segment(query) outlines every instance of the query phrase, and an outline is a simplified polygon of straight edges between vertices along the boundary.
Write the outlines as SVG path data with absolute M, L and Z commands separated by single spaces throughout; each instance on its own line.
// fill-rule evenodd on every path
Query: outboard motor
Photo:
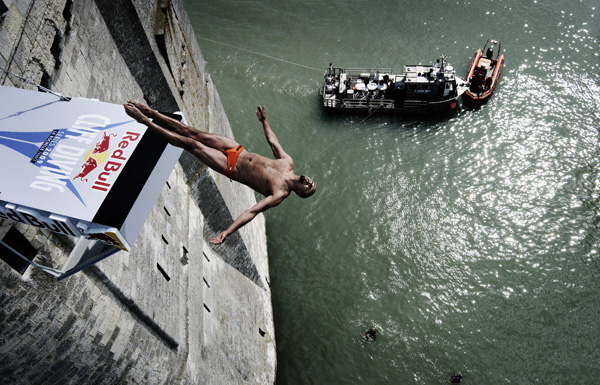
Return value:
M 486 58 L 491 60 L 493 55 L 493 47 L 489 47 L 486 52 Z

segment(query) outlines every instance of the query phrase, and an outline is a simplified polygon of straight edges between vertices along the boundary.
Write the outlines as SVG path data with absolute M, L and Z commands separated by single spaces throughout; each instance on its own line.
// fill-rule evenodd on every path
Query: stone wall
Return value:
M 260 216 L 216 248 L 206 241 L 225 228 L 239 213 L 256 202 L 252 191 L 209 170 L 199 160 L 184 153 L 165 185 L 131 252 L 120 252 L 95 265 L 60 282 L 45 273 L 30 267 L 22 275 L 0 260 L 0 377 L 2 384 L 92 384 L 97 383 L 140 384 L 274 384 L 276 360 L 264 217 Z M 162 111 L 182 111 L 189 124 L 202 130 L 232 136 L 231 129 L 197 42 L 181 0 L 119 0 L 0 0 L 0 67 L 63 95 L 96 99 L 121 104 L 132 97 Z M 34 262 L 51 267 L 62 267 L 76 240 L 11 222 L 0 222 L 0 240 L 12 228 L 17 229 L 38 252 Z M 33 89 L 37 88 L 0 70 L 0 85 Z

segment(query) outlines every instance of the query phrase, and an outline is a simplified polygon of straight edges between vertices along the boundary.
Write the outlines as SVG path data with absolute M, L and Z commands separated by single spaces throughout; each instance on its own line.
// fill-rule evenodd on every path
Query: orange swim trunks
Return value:
M 232 148 L 224 151 L 223 152 L 227 157 L 227 166 L 225 174 L 228 178 L 231 178 L 231 174 L 232 175 L 236 165 L 239 155 L 244 149 L 241 145 Z

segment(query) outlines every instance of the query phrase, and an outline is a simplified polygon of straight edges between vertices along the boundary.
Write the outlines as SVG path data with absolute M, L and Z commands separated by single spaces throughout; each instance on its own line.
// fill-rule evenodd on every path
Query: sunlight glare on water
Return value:
M 185 0 L 200 45 L 238 141 L 252 151 L 271 154 L 254 113 L 257 104 L 264 104 L 271 124 L 284 148 L 294 158 L 297 173 L 312 176 L 318 187 L 317 194 L 306 200 L 291 198 L 266 214 L 278 361 L 277 384 L 443 384 L 453 372 L 463 372 L 465 384 L 597 383 L 600 363 L 598 320 L 600 316 L 598 236 L 599 220 L 600 34 L 595 0 L 447 1 L 436 3 L 385 0 L 373 3 L 343 0 L 294 2 L 290 1 L 218 0 L 207 3 Z M 328 63 L 343 67 L 391 67 L 398 73 L 404 64 L 430 63 L 443 52 L 462 78 L 473 54 L 490 37 L 501 41 L 506 61 L 499 84 L 490 100 L 480 105 L 463 102 L 455 112 L 443 116 L 411 117 L 387 115 L 327 114 L 321 108 L 319 90 Z M 364 341 L 361 334 L 373 325 L 380 331 L 376 342 Z

